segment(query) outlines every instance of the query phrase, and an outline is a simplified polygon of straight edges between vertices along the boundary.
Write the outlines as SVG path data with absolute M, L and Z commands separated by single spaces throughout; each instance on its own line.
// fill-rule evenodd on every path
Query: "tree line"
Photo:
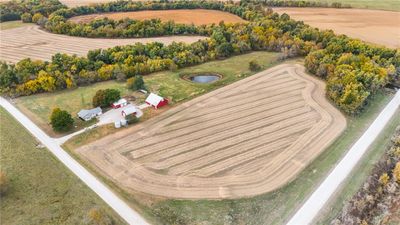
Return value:
M 266 6 L 277 7 L 311 7 L 332 8 L 351 8 L 351 4 L 343 4 L 339 2 L 334 2 L 330 3 L 322 1 L 309 1 L 295 0 L 297 1 L 289 0 L 256 0 L 256 1 L 261 3 Z
M 165 70 L 172 70 L 253 51 L 264 50 L 281 52 L 287 57 L 306 56 L 305 65 L 308 71 L 322 78 L 327 80 L 327 96 L 344 111 L 351 114 L 359 112 L 367 103 L 370 97 L 389 82 L 400 78 L 400 51 L 371 45 L 342 35 L 338 36 L 331 31 L 321 31 L 307 25 L 300 21 L 293 20 L 286 14 L 279 15 L 263 8 L 262 4 L 250 2 L 230 3 L 211 3 L 203 1 L 197 2 L 180 1 L 171 3 L 160 2 L 146 3 L 121 2 L 117 2 L 67 9 L 62 9 L 50 15 L 50 22 L 52 17 L 62 15 L 66 17 L 77 15 L 69 12 L 92 13 L 92 8 L 111 11 L 126 10 L 123 6 L 132 6 L 143 5 L 142 9 L 170 9 L 174 7 L 226 9 L 246 19 L 247 23 L 228 24 L 222 23 L 206 26 L 193 26 L 196 34 L 205 35 L 209 37 L 191 44 L 179 43 L 173 43 L 167 46 L 161 43 L 137 44 L 89 51 L 86 57 L 71 56 L 63 54 L 55 54 L 50 62 L 46 62 L 24 59 L 14 65 L 1 62 L 0 81 L 0 90 L 11 95 L 27 95 L 65 89 L 111 79 L 123 80 L 139 75 L 145 75 L 153 72 Z
M 35 14 L 38 13 L 46 17 L 47 17 L 52 13 L 58 10 L 66 7 L 61 3 L 57 0 L 13 0 L 9 1 L 0 3 L 0 22 L 11 21 L 16 20 L 20 20 L 22 15 L 25 14 L 25 18 L 28 13 L 31 17 Z

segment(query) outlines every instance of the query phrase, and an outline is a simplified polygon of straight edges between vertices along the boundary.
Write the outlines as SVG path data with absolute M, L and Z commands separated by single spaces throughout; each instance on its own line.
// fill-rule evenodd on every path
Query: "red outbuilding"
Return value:
M 157 109 L 168 104 L 168 100 L 164 98 L 153 93 L 150 93 L 150 94 L 145 101 L 148 104 L 152 106 Z
M 116 102 L 115 102 L 111 105 L 114 109 L 123 107 L 127 105 L 128 104 L 127 100 L 122 98 L 123 99 L 120 99 Z

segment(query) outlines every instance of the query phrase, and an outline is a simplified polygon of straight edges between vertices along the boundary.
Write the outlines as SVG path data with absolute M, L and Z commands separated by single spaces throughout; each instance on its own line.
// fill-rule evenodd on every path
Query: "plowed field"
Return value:
M 182 104 L 161 115 L 129 129 L 106 137 L 91 144 L 80 148 L 76 151 L 94 165 L 102 172 L 124 188 L 160 196 L 176 198 L 203 199 L 236 198 L 255 195 L 275 190 L 291 180 L 335 139 L 345 129 L 346 121 L 342 114 L 325 99 L 324 83 L 305 74 L 303 67 L 296 65 L 280 65 Z
M 221 21 L 228 23 L 246 22 L 243 19 L 233 14 L 221 11 L 215 10 L 194 9 L 192 10 L 151 10 L 132 12 L 105 13 L 103 14 L 93 14 L 74 17 L 71 18 L 70 21 L 81 23 L 86 23 L 92 21 L 92 20 L 106 17 L 110 19 L 117 20 L 128 18 L 139 20 L 142 20 L 158 18 L 164 21 L 173 21 L 180 24 L 193 24 L 197 25 L 210 24 L 214 23 L 217 24 Z
M 103 48 L 132 44 L 139 42 L 144 43 L 148 43 L 157 41 L 166 44 L 172 43 L 173 41 L 191 43 L 204 38 L 200 36 L 174 36 L 168 37 L 146 38 L 122 39 L 86 38 L 74 37 L 49 33 L 39 29 L 39 26 L 28 26 L 1 31 L 0 46 L 0 60 L 4 60 L 10 62 L 17 62 L 22 59 L 26 58 L 46 60 L 50 60 L 54 54 L 59 53 L 76 54 L 80 56 L 85 56 L 89 50 Z

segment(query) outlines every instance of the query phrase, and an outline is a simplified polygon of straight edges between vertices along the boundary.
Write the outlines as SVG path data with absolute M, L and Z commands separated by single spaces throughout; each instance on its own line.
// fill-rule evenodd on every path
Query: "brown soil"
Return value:
M 287 13 L 294 19 L 303 21 L 311 26 L 323 29 L 331 29 L 336 33 L 341 34 L 345 34 L 351 37 L 356 38 L 372 43 L 384 45 L 393 48 L 400 48 L 400 12 L 385 11 L 377 10 L 353 9 L 316 8 L 274 8 L 273 10 L 278 13 Z
M 76 150 L 82 157 L 90 162 L 101 172 L 125 189 L 154 195 L 174 198 L 203 199 L 237 198 L 256 195 L 274 190 L 289 182 L 331 143 L 344 130 L 346 123 L 344 116 L 326 100 L 323 82 L 305 74 L 302 66 L 288 64 L 275 67 L 182 104 L 169 110 L 162 114 L 136 126 L 106 137 Z
M 18 28 L 1 31 L 0 52 L 0 60 L 3 60 L 15 63 L 22 59 L 26 58 L 46 60 L 50 60 L 54 54 L 59 53 L 75 54 L 81 56 L 86 56 L 88 51 L 90 50 L 102 48 L 107 48 L 132 44 L 139 42 L 144 43 L 157 42 L 161 42 L 165 44 L 169 44 L 173 42 L 182 42 L 191 43 L 206 37 L 198 36 L 175 36 L 167 37 L 145 38 L 118 39 L 92 38 L 71 37 L 71 36 L 53 34 L 40 30 L 38 26 L 27 26 Z
M 110 19 L 117 20 L 128 18 L 139 20 L 142 20 L 158 18 L 164 21 L 174 21 L 175 23 L 186 24 L 193 24 L 197 25 L 210 24 L 214 23 L 216 24 L 222 21 L 229 23 L 245 22 L 244 20 L 237 16 L 233 14 L 225 12 L 214 10 L 195 9 L 191 10 L 154 10 L 131 12 L 106 13 L 102 14 L 93 14 L 73 17 L 69 20 L 78 23 L 87 23 L 95 19 L 104 18 L 106 17 Z

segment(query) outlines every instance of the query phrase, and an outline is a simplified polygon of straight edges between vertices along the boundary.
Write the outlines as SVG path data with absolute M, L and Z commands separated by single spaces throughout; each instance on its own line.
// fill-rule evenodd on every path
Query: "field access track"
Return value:
M 200 36 L 173 36 L 167 37 L 145 38 L 117 39 L 91 38 L 74 37 L 70 36 L 54 34 L 39 29 L 39 26 L 33 25 L 13 29 L 9 29 L 1 31 L 0 46 L 0 60 L 15 63 L 22 59 L 27 58 L 45 60 L 50 60 L 53 55 L 57 53 L 75 54 L 79 56 L 86 56 L 87 52 L 94 49 L 107 48 L 132 44 L 139 42 L 143 43 L 158 42 L 169 44 L 173 42 L 180 42 L 191 43 L 204 38 Z
M 286 64 L 275 67 L 209 93 L 178 106 L 159 116 L 124 131 L 111 135 L 78 149 L 76 151 L 103 173 L 125 188 L 155 195 L 174 198 L 203 199 L 237 198 L 256 195 L 277 189 L 291 180 L 335 139 L 346 127 L 345 117 L 325 99 L 324 83 L 304 73 L 304 66 Z

